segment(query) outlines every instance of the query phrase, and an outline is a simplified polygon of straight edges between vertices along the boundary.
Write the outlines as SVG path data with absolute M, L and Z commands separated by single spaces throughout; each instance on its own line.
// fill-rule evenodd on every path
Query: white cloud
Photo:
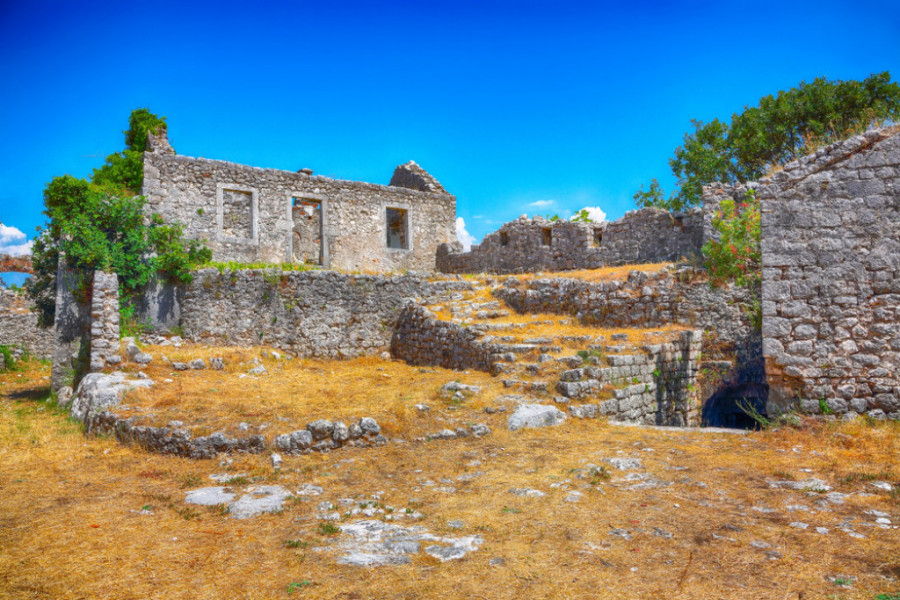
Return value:
M 593 222 L 600 223 L 606 221 L 606 213 L 599 207 L 585 207 L 576 212 L 574 216 L 577 216 L 582 210 L 586 210 L 588 212 L 588 216 Z
M 555 204 L 555 200 L 541 200 L 529 203 L 528 206 L 538 208 L 544 208 L 552 206 Z
M 22 231 L 15 227 L 6 226 L 0 223 L 0 254 L 7 254 L 15 256 L 30 254 L 33 243 L 33 241 L 26 241 L 27 237 Z
M 456 230 L 458 241 L 462 244 L 465 251 L 469 251 L 473 243 L 477 241 L 466 229 L 465 222 L 462 217 L 456 217 Z

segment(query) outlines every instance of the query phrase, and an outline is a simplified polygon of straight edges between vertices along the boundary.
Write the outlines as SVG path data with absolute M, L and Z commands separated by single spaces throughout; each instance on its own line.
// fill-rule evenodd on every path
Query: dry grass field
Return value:
M 487 376 L 371 359 L 333 363 L 265 360 L 269 375 L 242 379 L 237 371 L 179 373 L 184 410 L 205 405 L 210 414 L 277 425 L 279 417 L 305 419 L 314 406 L 325 417 L 368 413 L 381 419 L 389 443 L 383 447 L 286 457 L 281 471 L 274 472 L 266 455 L 235 455 L 230 463 L 156 455 L 103 438 L 85 437 L 78 426 L 46 403 L 49 368 L 36 363 L 0 377 L 0 597 L 17 599 L 174 598 L 257 599 L 280 598 L 552 598 L 891 599 L 900 597 L 900 532 L 894 525 L 878 526 L 872 509 L 900 525 L 900 496 L 873 488 L 872 481 L 900 482 L 900 427 L 895 423 L 807 423 L 803 427 L 734 434 L 614 426 L 599 420 L 571 420 L 554 428 L 508 432 L 503 414 L 486 415 L 480 410 L 503 391 Z M 479 535 L 484 543 L 461 559 L 443 562 L 419 552 L 410 564 L 369 567 L 338 565 L 339 528 L 360 518 L 345 516 L 331 525 L 322 521 L 320 502 L 346 507 L 374 501 L 389 514 L 422 513 L 413 523 L 441 536 Z M 241 474 L 229 484 L 239 491 L 259 482 L 297 490 L 305 483 L 323 487 L 323 494 L 289 499 L 281 512 L 238 521 L 220 509 L 184 504 L 185 491 L 213 484 L 210 474 Z M 418 443 L 410 441 L 421 432 L 452 422 L 486 422 L 494 432 L 483 438 Z M 485 386 L 482 394 L 458 404 L 446 401 L 437 394 L 441 384 L 452 379 Z M 822 479 L 845 497 L 771 487 L 768 481 L 798 481 L 811 477 Z M 620 472 L 604 458 L 640 457 L 643 469 Z M 234 360 L 255 350 L 209 349 Z M 543 491 L 542 497 L 524 497 L 510 493 L 514 487 Z M 411 406 L 420 401 L 433 408 L 422 416 Z M 161 409 L 176 405 L 167 391 Z M 200 348 L 183 348 L 185 354 L 202 355 Z

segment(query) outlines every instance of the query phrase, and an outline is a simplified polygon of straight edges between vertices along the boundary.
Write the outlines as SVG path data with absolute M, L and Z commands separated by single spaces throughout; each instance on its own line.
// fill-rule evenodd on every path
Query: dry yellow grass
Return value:
M 145 598 L 248 599 L 289 598 L 580 598 L 753 599 L 816 598 L 867 599 L 900 591 L 900 534 L 896 531 L 861 527 L 864 509 L 888 511 L 896 524 L 900 504 L 887 495 L 853 495 L 828 511 L 787 513 L 785 502 L 810 505 L 820 497 L 771 489 L 765 479 L 822 477 L 842 492 L 865 492 L 869 476 L 900 481 L 900 431 L 896 425 L 837 424 L 759 433 L 746 436 L 613 427 L 598 421 L 569 421 L 558 428 L 512 433 L 504 429 L 501 415 L 489 417 L 494 433 L 486 438 L 389 446 L 286 458 L 282 473 L 273 473 L 265 456 L 239 456 L 225 469 L 214 460 L 195 461 L 155 455 L 105 439 L 84 438 L 77 427 L 39 400 L 46 392 L 47 368 L 33 365 L 24 373 L 0 376 L 0 597 L 22 599 Z M 484 546 L 460 560 L 441 564 L 420 554 L 410 565 L 369 569 L 337 565 L 333 550 L 315 551 L 336 541 L 319 533 L 315 506 L 321 499 L 366 498 L 381 490 L 383 504 L 404 508 L 413 500 L 425 517 L 418 524 L 440 535 L 460 535 L 446 525 L 453 518 L 466 522 L 464 533 L 482 535 Z M 293 489 L 305 482 L 323 486 L 325 493 L 309 502 L 289 502 L 283 512 L 246 521 L 231 520 L 220 511 L 185 506 L 182 494 L 222 469 Z M 671 485 L 642 491 L 628 490 L 614 469 L 612 481 L 581 481 L 573 471 L 612 455 L 642 457 L 649 473 Z M 794 519 L 831 529 L 827 537 L 787 526 Z M 543 498 L 524 498 L 507 493 L 511 487 L 533 487 L 547 492 Z M 782 555 L 775 561 L 748 544 L 763 539 Z M 848 518 L 867 539 L 856 540 L 836 530 Z M 277 375 L 258 381 L 260 396 L 272 397 Z M 836 587 L 826 576 L 857 576 L 851 587 Z M 567 487 L 585 492 L 580 503 L 564 502 Z M 612 527 L 631 530 L 632 540 L 610 535 Z M 654 526 L 673 533 L 670 541 L 651 534 Z M 445 477 L 457 492 L 438 491 Z M 776 514 L 753 511 L 753 506 L 776 508 Z M 481 473 L 470 481 L 456 480 L 463 473 Z M 505 558 L 504 566 L 488 566 L 492 557 Z M 285 540 L 301 540 L 300 547 L 285 547 Z M 444 419 L 454 413 L 438 407 Z
M 643 272 L 649 274 L 655 274 L 673 263 L 667 262 L 635 265 L 629 265 L 592 269 L 541 273 L 516 275 L 521 281 L 527 281 L 533 279 L 556 278 L 565 278 L 578 279 L 589 282 L 614 281 L 619 281 L 627 279 L 629 273 L 633 271 Z
M 132 392 L 125 401 L 130 410 L 119 411 L 124 416 L 141 415 L 149 424 L 163 425 L 172 419 L 200 425 L 203 431 L 223 431 L 237 435 L 239 423 L 269 424 L 268 432 L 285 433 L 305 427 L 306 423 L 321 418 L 353 422 L 364 416 L 375 418 L 385 430 L 385 434 L 410 438 L 435 432 L 445 427 L 431 414 L 416 416 L 415 404 L 424 403 L 451 406 L 458 411 L 478 411 L 504 391 L 502 384 L 488 374 L 475 371 L 462 373 L 440 368 L 410 366 L 403 362 L 370 357 L 344 361 L 330 361 L 311 359 L 276 360 L 263 348 L 219 349 L 189 344 L 182 348 L 148 347 L 148 351 L 159 358 L 145 367 L 126 363 L 122 370 L 135 372 L 141 369 L 156 382 L 152 389 Z M 461 404 L 451 403 L 448 395 L 440 392 L 443 384 L 462 379 L 485 388 L 483 393 Z M 224 371 L 206 370 L 174 371 L 162 358 L 163 354 L 176 363 L 196 358 L 224 357 Z M 246 376 L 254 358 L 259 359 L 269 372 L 261 376 Z

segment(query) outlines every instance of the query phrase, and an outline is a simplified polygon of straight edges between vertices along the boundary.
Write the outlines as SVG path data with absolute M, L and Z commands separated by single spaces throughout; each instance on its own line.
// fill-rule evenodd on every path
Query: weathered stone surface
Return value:
M 281 486 L 258 486 L 249 488 L 240 499 L 229 504 L 228 509 L 233 518 L 238 519 L 250 518 L 265 513 L 282 511 L 284 500 L 291 494 Z
M 522 218 L 505 224 L 496 232 L 486 235 L 480 244 L 473 246 L 470 252 L 465 252 L 456 244 L 444 244 L 438 248 L 437 269 L 446 273 L 514 273 L 598 268 L 607 265 L 637 264 L 679 260 L 683 257 L 699 256 L 704 239 L 705 223 L 703 211 L 695 209 L 687 213 L 670 213 L 662 209 L 646 208 L 629 212 L 616 222 L 584 223 L 560 220 L 551 221 L 542 217 Z
M 874 130 L 827 147 L 786 166 L 784 172 L 759 182 L 757 190 L 762 210 L 762 282 L 764 352 L 770 389 L 770 404 L 781 409 L 799 408 L 817 413 L 821 398 L 835 414 L 860 413 L 874 409 L 883 410 L 886 416 L 900 409 L 891 399 L 891 388 L 900 385 L 900 320 L 900 193 L 900 131 Z M 871 164 L 879 164 L 874 173 Z
M 540 404 L 523 404 L 518 406 L 514 412 L 508 419 L 508 427 L 512 432 L 522 428 L 537 428 L 558 425 L 565 421 L 566 415 L 561 411 L 553 406 Z
M 484 542 L 480 536 L 467 536 L 458 538 L 437 536 L 420 527 L 407 527 L 375 520 L 365 520 L 341 526 L 342 538 L 339 547 L 343 553 L 337 563 L 356 566 L 377 566 L 395 564 L 409 564 L 412 556 L 421 552 L 423 542 L 431 542 L 424 550 L 427 554 L 442 561 L 458 559 L 475 550 Z
M 227 504 L 233 501 L 236 495 L 233 489 L 228 487 L 218 486 L 203 488 L 186 492 L 185 503 L 194 504 L 209 506 Z
M 84 422 L 89 426 L 91 418 L 120 404 L 124 393 L 129 390 L 154 385 L 151 379 L 127 379 L 125 375 L 121 373 L 106 374 L 100 373 L 91 373 L 84 376 L 80 383 L 72 401 L 70 411 L 72 418 Z
M 144 175 L 142 193 L 147 199 L 146 214 L 159 214 L 168 223 L 181 223 L 188 238 L 205 240 L 217 261 L 270 262 L 310 261 L 346 271 L 434 271 L 437 245 L 455 240 L 456 201 L 431 175 L 412 162 L 398 167 L 390 186 L 334 179 L 302 172 L 263 169 L 222 161 L 171 154 L 168 143 L 161 143 L 143 154 Z M 386 243 L 387 219 L 386 207 L 405 211 L 405 221 L 398 232 L 401 248 L 389 248 Z M 286 234 L 294 237 L 311 236 L 313 244 L 293 243 L 286 248 Z M 315 222 L 317 231 L 302 226 L 307 221 Z

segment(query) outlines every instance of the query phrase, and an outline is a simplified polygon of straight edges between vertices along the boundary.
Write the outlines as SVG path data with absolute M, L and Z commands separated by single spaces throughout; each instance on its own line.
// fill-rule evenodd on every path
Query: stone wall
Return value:
M 678 324 L 702 329 L 707 332 L 704 336 L 703 350 L 705 358 L 730 357 L 736 361 L 732 372 L 724 376 L 724 383 L 763 382 L 765 378 L 762 361 L 760 331 L 754 326 L 746 309 L 755 301 L 754 294 L 746 289 L 733 287 L 711 288 L 703 270 L 684 266 L 676 271 L 666 269 L 653 275 L 633 270 L 626 280 L 593 282 L 565 278 L 537 279 L 522 282 L 510 277 L 494 294 L 519 312 L 551 312 L 571 315 L 580 320 L 603 327 L 644 328 L 663 327 L 669 324 Z
M 404 308 L 399 318 L 396 330 L 391 341 L 391 355 L 414 365 L 432 365 L 461 370 L 470 368 L 488 372 L 492 372 L 492 365 L 496 362 L 495 351 L 490 344 L 480 341 L 486 330 L 477 326 L 466 327 L 450 322 L 437 319 L 428 309 L 410 301 Z
M 144 183 L 142 192 L 148 199 L 146 211 L 161 215 L 165 222 L 181 222 L 188 237 L 205 240 L 217 261 L 258 262 L 301 262 L 311 257 L 325 266 L 346 271 L 386 272 L 407 270 L 434 271 L 437 245 L 455 240 L 456 202 L 433 177 L 413 163 L 397 167 L 391 186 L 333 179 L 309 173 L 257 168 L 223 161 L 175 155 L 162 132 L 153 139 L 144 155 Z M 294 223 L 294 201 L 320 203 L 320 231 L 310 240 L 294 240 L 305 231 Z M 396 209 L 405 215 L 404 234 L 405 248 L 388 248 L 387 209 Z M 308 247 L 317 240 L 321 250 L 319 254 Z
M 559 220 L 553 221 L 538 217 L 529 220 L 523 217 L 504 225 L 497 231 L 486 236 L 481 244 L 473 246 L 470 252 L 463 252 L 458 244 L 443 245 L 438 250 L 438 270 L 449 273 L 515 273 L 599 268 L 609 265 L 637 264 L 678 260 L 698 255 L 704 240 L 704 215 L 702 210 L 696 209 L 684 214 L 657 209 L 647 208 L 627 213 L 621 220 L 602 224 L 580 223 Z
M 115 365 L 121 362 L 120 343 L 118 283 L 118 276 L 114 273 L 108 273 L 101 271 L 95 271 L 93 276 L 91 302 L 90 357 L 89 371 L 94 372 L 101 371 L 108 365 Z
M 470 284 L 455 280 L 430 282 L 422 276 L 410 274 L 400 276 L 350 275 L 329 271 L 286 272 L 279 270 L 245 270 L 220 272 L 210 269 L 196 272 L 192 283 L 182 288 L 179 312 L 184 336 L 198 342 L 234 345 L 267 345 L 282 349 L 298 356 L 313 356 L 327 358 L 344 358 L 387 351 L 400 313 L 408 298 L 429 302 L 442 301 L 456 290 L 468 289 Z
M 683 331 L 671 342 L 643 346 L 643 352 L 628 354 L 609 354 L 603 359 L 607 366 L 576 368 L 562 374 L 557 390 L 565 396 L 577 395 L 578 390 L 597 387 L 607 384 L 613 386 L 613 398 L 598 402 L 598 413 L 616 420 L 654 425 L 685 426 L 699 426 L 700 420 L 698 374 L 700 370 L 702 331 Z
M 39 328 L 37 314 L 32 311 L 32 303 L 25 294 L 7 289 L 0 288 L 0 345 L 22 348 L 36 358 L 47 359 L 51 357 L 52 353 L 54 334 L 52 328 Z
M 900 417 L 900 213 L 900 134 L 895 130 L 873 131 L 822 149 L 760 182 L 758 189 L 762 211 L 763 321 L 764 353 L 772 400 L 786 409 L 796 403 L 806 412 L 819 412 L 822 406 L 836 413 L 854 412 Z

